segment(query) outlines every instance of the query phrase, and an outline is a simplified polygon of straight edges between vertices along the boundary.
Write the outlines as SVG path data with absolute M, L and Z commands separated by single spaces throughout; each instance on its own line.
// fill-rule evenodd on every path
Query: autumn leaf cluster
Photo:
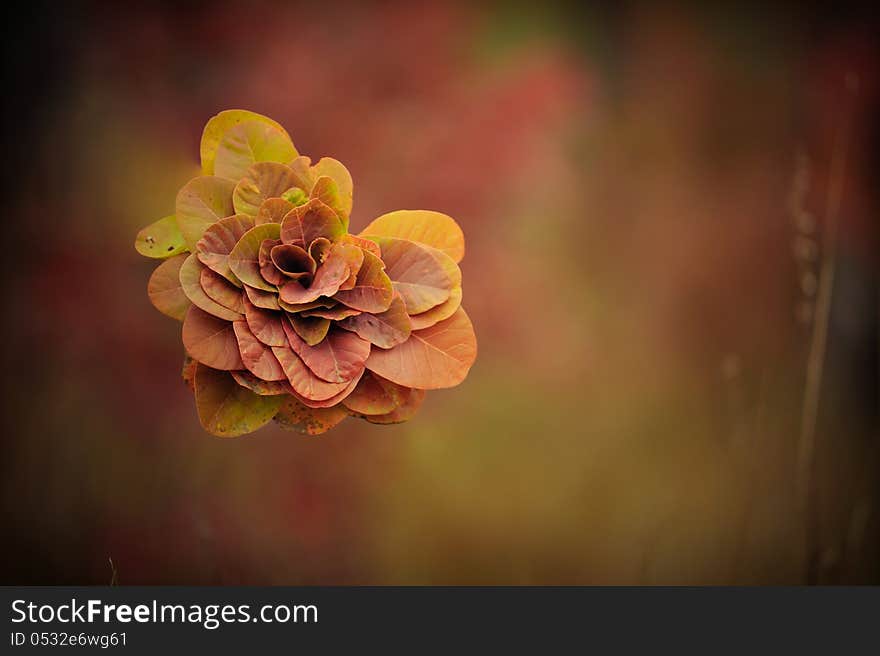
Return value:
M 274 420 L 283 426 L 310 434 L 321 434 L 351 415 L 376 423 L 397 423 L 413 417 L 429 389 L 453 387 L 463 381 L 476 357 L 476 341 L 472 325 L 462 306 L 462 276 L 458 265 L 464 254 L 464 235 L 454 219 L 440 212 L 401 210 L 378 217 L 356 235 L 349 233 L 353 194 L 352 176 L 340 162 L 327 156 L 315 163 L 298 153 L 284 127 L 266 117 L 244 110 L 228 110 L 207 121 L 200 147 L 203 175 L 186 182 L 177 195 L 174 212 L 140 231 L 135 246 L 142 255 L 163 260 L 147 284 L 150 301 L 160 312 L 183 322 L 182 339 L 186 357 L 182 376 L 194 391 L 199 418 L 206 431 L 222 437 L 249 433 Z

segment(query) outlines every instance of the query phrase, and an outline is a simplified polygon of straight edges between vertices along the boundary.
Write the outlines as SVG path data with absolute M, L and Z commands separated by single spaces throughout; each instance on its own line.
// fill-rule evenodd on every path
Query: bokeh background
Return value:
M 880 583 L 880 445 L 878 433 L 878 35 L 867 13 L 784 2 L 778 8 L 645 2 L 604 4 L 396 2 L 214 3 L 28 3 L 4 35 L 4 236 L 3 280 L 2 583 L 121 584 L 387 584 Z M 316 439 L 270 427 L 240 439 L 214 439 L 200 430 L 191 394 L 181 381 L 180 326 L 151 308 L 144 288 L 154 265 L 132 248 L 137 229 L 172 211 L 176 190 L 198 171 L 198 143 L 204 121 L 225 108 L 248 108 L 271 116 L 287 127 L 301 153 L 343 160 L 356 181 L 353 229 L 394 208 L 438 209 L 456 217 L 466 233 L 464 303 L 475 324 L 481 354 L 464 385 L 430 394 L 417 419 L 384 428 L 352 420 Z M 809 363 L 822 365 L 820 386 L 808 382 Z

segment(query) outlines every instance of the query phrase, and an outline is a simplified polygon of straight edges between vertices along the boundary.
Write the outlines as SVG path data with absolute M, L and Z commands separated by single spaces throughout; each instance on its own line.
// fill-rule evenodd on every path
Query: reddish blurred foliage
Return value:
M 850 166 L 841 216 L 841 283 L 823 411 L 818 464 L 829 579 L 860 582 L 877 578 L 876 466 L 876 436 L 863 428 L 877 380 L 855 381 L 853 370 L 873 372 L 877 353 L 861 345 L 876 324 L 876 289 L 859 285 L 876 264 L 876 171 L 872 166 L 878 59 L 864 26 L 809 24 L 827 14 L 770 9 L 729 12 L 635 3 L 601 20 L 593 13 L 527 38 L 494 39 L 513 22 L 509 10 L 463 3 L 337 3 L 317 9 L 277 2 L 217 3 L 179 8 L 106 4 L 62 33 L 74 43 L 60 83 L 17 191 L 15 236 L 27 244 L 8 267 L 7 368 L 16 378 L 3 501 L 11 535 L 6 582 L 105 583 L 112 556 L 122 583 L 491 583 L 798 582 L 802 580 L 799 506 L 790 484 L 802 391 L 810 306 L 825 210 L 831 150 L 844 112 L 846 74 L 858 77 Z M 456 395 L 436 394 L 424 405 L 421 423 L 383 429 L 352 424 L 314 440 L 270 430 L 240 440 L 217 440 L 202 433 L 180 374 L 179 326 L 156 315 L 143 293 L 151 267 L 131 247 L 137 228 L 171 211 L 174 192 L 196 172 L 200 130 L 208 116 L 230 107 L 253 109 L 286 125 L 300 153 L 340 158 L 354 176 L 353 230 L 392 209 L 436 209 L 454 216 L 465 231 L 464 300 L 481 344 L 478 362 Z M 798 234 L 788 203 L 801 162 L 811 171 L 804 203 L 816 222 L 810 234 Z
M 30 497 L 17 510 L 21 523 L 62 541 L 72 521 L 90 532 L 73 558 L 90 562 L 92 581 L 101 582 L 108 554 L 118 566 L 121 582 L 331 582 L 371 580 L 356 551 L 369 543 L 370 509 L 365 505 L 396 467 L 394 436 L 352 427 L 318 446 L 272 429 L 250 442 L 220 443 L 201 433 L 178 371 L 182 358 L 177 330 L 155 315 L 142 295 L 148 270 L 131 250 L 134 228 L 164 211 L 156 199 L 173 182 L 180 187 L 186 159 L 196 163 L 201 125 L 221 108 L 238 107 L 264 112 L 288 127 L 300 152 L 317 158 L 331 154 L 346 163 L 355 178 L 354 230 L 383 212 L 397 207 L 439 209 L 454 216 L 466 231 L 472 312 L 487 334 L 503 337 L 502 314 L 509 297 L 491 282 L 505 262 L 490 243 L 508 209 L 522 198 L 544 197 L 543 168 L 549 143 L 582 112 L 587 79 L 564 49 L 545 43 L 515 50 L 497 62 L 473 51 L 487 16 L 465 4 L 345 4 L 323 12 L 320 20 L 306 19 L 302 5 L 221 3 L 200 8 L 108 7 L 90 20 L 71 68 L 75 79 L 67 113 L 46 130 L 55 139 L 46 166 L 69 171 L 50 195 L 25 213 L 32 217 L 62 217 L 69 229 L 45 233 L 42 220 L 31 221 L 25 232 L 41 241 L 40 260 L 23 264 L 16 304 L 26 331 L 12 337 L 40 350 L 44 361 L 33 391 L 47 398 L 46 417 L 32 417 L 20 430 L 45 436 L 19 452 L 20 463 L 43 457 L 69 463 L 69 472 L 60 474 L 84 499 L 69 520 L 22 516 L 32 507 L 49 514 L 60 511 L 55 499 Z M 53 578 L 64 578 L 65 565 L 47 556 Z M 24 486 L 27 467 L 20 465 L 16 484 Z M 56 443 L 59 428 L 69 436 L 63 446 Z M 93 478 L 90 484 L 74 483 L 80 474 Z M 163 157 L 169 168 L 158 179 Z

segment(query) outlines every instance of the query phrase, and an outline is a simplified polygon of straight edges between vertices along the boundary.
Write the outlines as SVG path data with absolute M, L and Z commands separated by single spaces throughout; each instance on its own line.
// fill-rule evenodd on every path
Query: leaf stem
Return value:
M 845 110 L 842 122 L 835 137 L 831 158 L 822 250 L 822 259 L 811 340 L 807 363 L 800 432 L 797 447 L 796 473 L 797 497 L 801 503 L 804 525 L 804 565 L 806 583 L 817 584 L 819 576 L 819 524 L 818 491 L 815 474 L 816 464 L 816 433 L 824 365 L 827 351 L 828 331 L 833 289 L 837 263 L 837 246 L 840 210 L 846 173 L 846 157 L 849 146 L 852 111 L 852 105 Z M 845 76 L 845 84 L 849 97 L 854 99 L 858 89 L 858 78 L 853 72 Z

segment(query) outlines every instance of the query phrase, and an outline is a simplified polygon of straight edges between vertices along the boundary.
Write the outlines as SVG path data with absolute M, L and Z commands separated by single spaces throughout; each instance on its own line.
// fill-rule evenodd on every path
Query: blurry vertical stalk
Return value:
M 827 342 L 828 329 L 837 258 L 837 242 L 839 218 L 846 172 L 846 161 L 849 144 L 854 101 L 858 88 L 858 77 L 850 72 L 844 79 L 849 103 L 844 107 L 842 120 L 834 141 L 830 166 L 822 249 L 822 257 L 810 347 L 808 356 L 800 432 L 797 449 L 796 475 L 797 493 L 801 503 L 804 526 L 804 561 L 806 584 L 816 584 L 819 576 L 819 521 L 818 492 L 815 475 L 816 431 Z

